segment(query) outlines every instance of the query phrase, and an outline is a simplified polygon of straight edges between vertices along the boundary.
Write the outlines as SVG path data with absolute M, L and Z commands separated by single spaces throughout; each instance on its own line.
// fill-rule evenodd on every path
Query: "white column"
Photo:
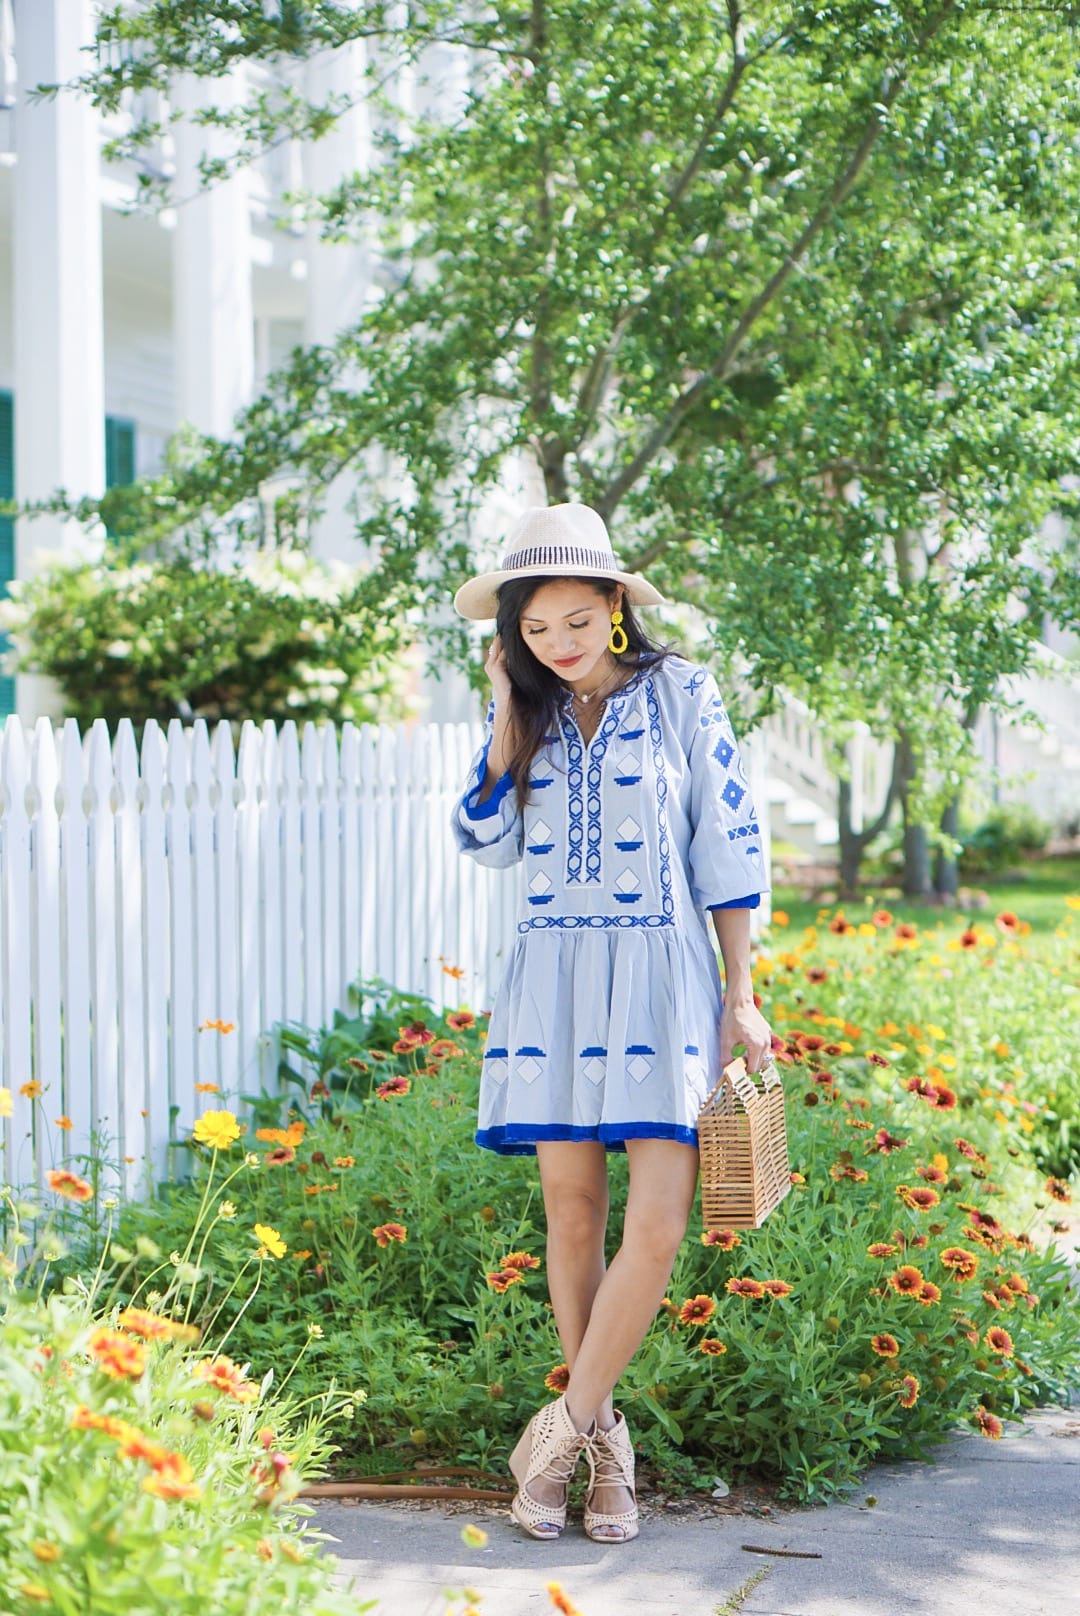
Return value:
M 371 161 L 371 134 L 369 114 L 363 96 L 367 48 L 358 40 L 339 50 L 320 53 L 305 65 L 303 91 L 314 102 L 324 103 L 341 96 L 358 97 L 357 104 L 345 112 L 323 139 L 304 143 L 302 150 L 304 187 L 317 195 L 329 193 L 349 174 L 367 169 Z M 362 315 L 371 287 L 372 258 L 366 243 L 324 241 L 318 220 L 306 224 L 305 341 L 309 344 L 330 345 L 341 331 L 356 324 Z M 354 564 L 362 557 L 350 504 L 357 489 L 354 475 L 346 471 L 326 491 L 324 513 L 312 529 L 311 551 L 322 559 L 338 558 Z
M 104 488 L 104 380 L 98 120 L 86 99 L 64 91 L 51 100 L 30 101 L 28 92 L 41 83 L 66 83 L 86 70 L 82 48 L 95 37 L 89 0 L 16 0 L 18 94 L 15 116 L 17 159 L 14 179 L 15 491 L 19 501 L 41 500 L 61 488 L 74 497 L 100 494 Z M 16 576 L 30 577 L 58 551 L 79 548 L 82 529 L 74 522 L 51 516 L 19 520 L 16 529 Z M 51 679 L 21 674 L 16 681 L 16 711 L 24 723 L 63 712 L 59 689 Z M 82 549 L 99 547 L 94 538 Z
M 237 104 L 243 93 L 243 76 L 239 69 L 231 79 L 208 82 L 185 80 L 174 90 L 173 103 L 182 115 L 175 132 L 176 172 L 174 187 L 176 210 L 173 263 L 177 422 L 217 436 L 230 436 L 235 413 L 251 399 L 254 383 L 254 332 L 248 182 L 245 170 L 201 190 L 197 165 L 201 156 L 227 157 L 230 147 L 224 133 L 192 124 L 189 116 L 205 105 Z

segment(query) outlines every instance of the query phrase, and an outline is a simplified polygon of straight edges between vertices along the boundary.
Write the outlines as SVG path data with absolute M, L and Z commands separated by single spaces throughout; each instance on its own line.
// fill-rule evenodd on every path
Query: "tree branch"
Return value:
M 676 400 L 665 417 L 658 422 L 627 466 L 610 483 L 596 506 L 606 520 L 686 418 L 711 388 L 730 376 L 741 349 L 755 324 L 798 268 L 807 251 L 852 191 L 886 122 L 888 114 L 907 81 L 906 69 L 887 70 L 879 100 L 874 104 L 871 117 L 855 149 L 785 257 L 759 292 L 752 298 L 715 360 Z M 945 0 L 922 34 L 913 54 L 917 54 L 931 41 L 955 6 L 957 0 Z

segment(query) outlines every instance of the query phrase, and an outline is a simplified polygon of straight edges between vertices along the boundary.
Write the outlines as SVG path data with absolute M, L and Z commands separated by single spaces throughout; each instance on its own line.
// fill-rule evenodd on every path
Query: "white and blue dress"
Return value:
M 662 1138 L 697 1144 L 696 1119 L 702 1102 L 719 1077 L 720 978 L 705 911 L 723 907 L 755 907 L 766 887 L 759 824 L 732 727 L 712 674 L 678 656 L 639 669 L 606 703 L 600 726 L 587 746 L 574 718 L 569 691 L 560 712 L 559 728 L 533 759 L 529 802 L 522 811 L 508 771 L 479 803 L 493 731 L 494 703 L 489 704 L 486 735 L 451 821 L 459 849 L 487 865 L 523 864 L 522 907 L 514 947 L 493 1005 L 483 1063 L 476 1142 L 505 1155 L 533 1154 L 539 1140 L 591 1140 L 621 1150 L 629 1138 Z

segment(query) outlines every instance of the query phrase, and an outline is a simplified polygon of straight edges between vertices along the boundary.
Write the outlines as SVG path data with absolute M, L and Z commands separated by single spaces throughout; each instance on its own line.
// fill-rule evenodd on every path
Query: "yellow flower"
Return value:
M 0 1087 L 0 1117 L 10 1117 L 13 1112 L 13 1103 L 11 1093 L 9 1089 L 5 1087 Z
M 43 1085 L 35 1080 L 32 1080 L 20 1086 L 19 1092 L 22 1097 L 31 1099 L 38 1098 L 43 1092 Z
M 470 1548 L 483 1548 L 488 1542 L 488 1533 L 481 1528 L 471 1523 L 467 1523 L 461 1530 L 462 1541 Z
M 1065 898 L 1066 906 L 1072 910 L 1080 910 L 1080 895 L 1070 895 Z
M 257 1222 L 254 1226 L 254 1233 L 260 1244 L 270 1255 L 276 1258 L 284 1257 L 288 1247 L 277 1231 L 271 1227 Z
M 194 1123 L 193 1136 L 197 1142 L 211 1146 L 214 1150 L 227 1149 L 240 1137 L 241 1131 L 234 1114 L 227 1110 L 208 1110 Z
M 217 1214 L 219 1219 L 227 1221 L 236 1217 L 236 1209 L 235 1204 L 228 1200 L 223 1200 L 219 1205 Z
M 925 1030 L 930 1037 L 938 1041 L 942 1040 L 946 1037 L 946 1033 L 944 1029 L 937 1025 L 932 1023 L 927 1023 Z
M 45 1541 L 39 1540 L 32 1543 L 32 1552 L 37 1559 L 44 1563 L 53 1562 L 59 1559 L 62 1551 L 58 1545 Z

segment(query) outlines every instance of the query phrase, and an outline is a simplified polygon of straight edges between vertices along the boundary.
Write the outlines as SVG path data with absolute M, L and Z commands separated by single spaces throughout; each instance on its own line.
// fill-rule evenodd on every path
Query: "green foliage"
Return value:
M 387 581 L 424 605 L 440 602 L 473 565 L 468 541 L 480 499 L 521 454 L 537 462 L 549 499 L 585 498 L 610 518 L 626 560 L 705 612 L 718 665 L 743 655 L 760 705 L 793 688 L 838 729 L 864 718 L 877 736 L 900 738 L 947 801 L 971 760 L 967 718 L 1028 665 L 1044 616 L 1077 621 L 1077 570 L 1036 537 L 1048 508 L 1074 513 L 1080 365 L 1073 246 L 1080 167 L 1076 100 L 1060 93 L 1074 66 L 1073 7 L 990 7 L 969 2 L 718 7 L 706 0 L 610 7 L 560 0 L 469 15 L 441 0 L 395 12 L 377 0 L 348 9 L 314 0 L 236 20 L 225 0 L 190 11 L 164 1 L 132 11 L 114 6 L 98 22 L 108 52 L 79 85 L 104 111 L 183 70 L 212 79 L 246 58 L 277 68 L 362 38 L 369 49 L 367 89 L 382 128 L 371 165 L 306 207 L 329 239 L 377 238 L 390 267 L 389 290 L 333 347 L 297 352 L 240 420 L 235 442 L 205 441 L 158 480 L 118 496 L 146 538 L 185 524 L 244 523 L 244 503 L 264 479 L 287 467 L 312 503 L 345 466 L 361 476 L 363 518 L 357 529 Z M 285 84 L 201 117 L 227 126 L 241 163 L 277 134 L 328 126 L 341 105 L 307 103 Z M 453 118 L 409 117 L 387 97 L 397 69 L 433 76 L 466 52 L 468 92 Z M 390 449 L 404 475 L 395 495 L 363 472 L 373 449 Z M 465 652 L 463 631 L 434 627 L 434 655 Z M 910 786 L 921 818 L 936 819 L 932 793 Z M 133 130 L 127 155 L 155 131 Z
M 322 1536 L 304 1530 L 309 1508 L 294 1499 L 303 1477 L 322 1470 L 330 1451 L 326 1420 L 355 1405 L 323 1386 L 307 1399 L 271 1394 L 272 1375 L 255 1382 L 233 1361 L 191 1345 L 182 1318 L 186 1288 L 180 1264 L 171 1283 L 159 1274 L 155 1310 L 116 1315 L 115 1294 L 132 1288 L 135 1257 L 116 1256 L 116 1280 L 109 1288 L 73 1279 L 61 1287 L 48 1283 L 52 1257 L 61 1248 L 46 1224 L 27 1261 L 21 1219 L 44 1211 L 17 1204 L 7 1192 L 0 1208 L 22 1267 L 0 1253 L 0 1604 L 12 1616 L 43 1610 L 110 1616 L 136 1611 L 163 1616 L 212 1610 L 216 1616 L 275 1616 L 284 1608 L 331 1616 L 366 1608 L 332 1587 L 333 1564 L 321 1555 Z M 200 1374 L 215 1365 L 220 1381 Z
M 109 545 L 99 561 L 62 562 L 8 586 L 11 599 L 0 604 L 0 621 L 17 646 L 9 671 L 38 671 L 55 677 L 64 693 L 65 711 L 85 727 L 102 717 L 113 727 L 126 716 L 138 726 L 152 718 L 165 725 L 171 718 L 243 721 L 374 721 L 402 711 L 402 652 L 406 631 L 382 591 L 340 563 L 320 564 L 300 550 L 254 551 L 231 565 L 206 566 L 182 549 L 155 560 L 132 560 L 125 551 Z
M 958 861 L 961 873 L 966 876 L 980 876 L 999 873 L 1007 868 L 1019 866 L 1026 859 L 1043 851 L 1049 838 L 1051 827 L 1031 809 L 1022 804 L 1004 804 L 993 807 L 977 825 L 961 833 L 962 850 Z
M 1080 1365 L 1077 1305 L 1064 1260 L 1045 1244 L 1045 1217 L 1067 1185 L 1042 1186 L 1049 1144 L 1062 1116 L 1055 1098 L 1077 1089 L 1059 1034 L 1062 995 L 1075 1002 L 1078 980 L 1076 920 L 1066 907 L 1055 935 L 1037 942 L 1013 915 L 989 926 L 951 917 L 937 929 L 902 932 L 884 911 L 859 924 L 826 910 L 828 925 L 791 938 L 780 923 L 755 975 L 781 1046 L 792 1166 L 804 1177 L 762 1229 L 707 1247 L 692 1228 L 677 1261 L 666 1304 L 617 1390 L 642 1453 L 675 1485 L 705 1484 L 712 1475 L 771 1474 L 795 1498 L 825 1498 L 850 1486 L 873 1457 L 923 1454 L 958 1422 L 1014 1419 L 1025 1406 L 1063 1398 Z M 314 1389 L 332 1376 L 369 1394 L 356 1420 L 335 1432 L 343 1470 L 376 1473 L 435 1458 L 496 1472 L 562 1356 L 542 1281 L 543 1219 L 534 1163 L 475 1150 L 472 1139 L 482 1034 L 467 1011 L 441 1020 L 378 984 L 364 985 L 356 1012 L 322 1034 L 292 1029 L 288 1115 L 266 1134 L 268 1097 L 258 1098 L 257 1166 L 239 1173 L 238 1220 L 215 1221 L 201 1253 L 193 1315 L 228 1323 L 237 1354 L 288 1365 L 318 1324 L 292 1384 Z M 127 1248 L 146 1235 L 164 1249 L 179 1243 L 208 1192 L 206 1147 L 197 1148 L 190 1182 L 123 1214 L 119 1236 Z M 269 1222 L 288 1245 L 282 1259 L 262 1265 L 260 1288 L 240 1312 L 236 1279 L 249 1255 L 236 1230 Z M 913 1299 L 888 1282 L 907 1263 L 940 1292 Z M 612 1157 L 614 1244 L 625 1201 L 625 1163 Z M 960 1281 L 942 1257 L 957 1246 L 978 1261 L 974 1278 Z M 728 1281 L 749 1280 L 792 1286 L 790 1294 L 737 1295 Z M 710 1316 L 697 1326 L 675 1315 L 699 1297 Z M 881 1357 L 870 1343 L 883 1333 L 896 1337 L 897 1357 Z M 318 1075 L 303 1083 L 291 1057 L 305 1052 Z

